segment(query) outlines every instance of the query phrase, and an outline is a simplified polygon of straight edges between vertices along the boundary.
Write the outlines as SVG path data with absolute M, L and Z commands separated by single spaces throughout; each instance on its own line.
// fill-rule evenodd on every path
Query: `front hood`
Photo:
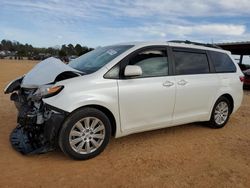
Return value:
M 67 65 L 58 59 L 54 58 L 55 57 L 51 57 L 44 60 L 39 63 L 32 69 L 26 74 L 22 81 L 21 87 L 26 88 L 36 88 L 39 86 L 50 83 L 54 82 L 58 75 L 64 72 L 70 72 L 75 73 L 80 75 L 82 73 L 81 72 Z

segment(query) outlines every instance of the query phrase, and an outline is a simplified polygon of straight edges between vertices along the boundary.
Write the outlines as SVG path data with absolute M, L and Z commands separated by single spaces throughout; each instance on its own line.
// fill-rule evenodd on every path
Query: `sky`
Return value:
M 139 41 L 156 41 L 179 40 L 190 40 L 200 42 L 211 42 L 215 43 L 220 42 L 243 41 L 250 40 L 250 0 L 144 0 L 45 0 L 0 0 L 0 40 L 4 39 L 15 40 L 24 43 L 28 43 L 38 47 L 47 47 L 71 43 L 75 45 L 77 43 L 91 47 L 103 46 L 122 42 Z

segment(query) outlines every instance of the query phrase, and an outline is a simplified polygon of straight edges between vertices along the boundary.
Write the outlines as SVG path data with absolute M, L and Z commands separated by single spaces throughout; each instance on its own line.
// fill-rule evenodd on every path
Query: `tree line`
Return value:
M 11 52 L 12 56 L 19 57 L 26 57 L 30 59 L 43 59 L 52 56 L 58 57 L 63 59 L 67 58 L 71 56 L 79 56 L 84 54 L 92 50 L 94 49 L 89 47 L 78 44 L 75 45 L 71 44 L 65 45 L 67 44 L 62 45 L 61 48 L 52 48 L 54 47 L 43 48 L 33 47 L 32 45 L 28 44 L 24 44 L 20 43 L 17 41 L 5 40 L 5 39 L 1 41 L 0 46 L 0 51 L 6 51 Z

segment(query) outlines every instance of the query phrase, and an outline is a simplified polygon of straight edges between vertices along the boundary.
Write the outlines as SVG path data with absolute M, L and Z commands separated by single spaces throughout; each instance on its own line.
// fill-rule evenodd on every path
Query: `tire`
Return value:
M 111 135 L 111 124 L 107 116 L 103 112 L 99 110 L 94 108 L 87 107 L 77 110 L 70 115 L 63 124 L 59 134 L 59 138 L 58 140 L 60 148 L 63 152 L 65 154 L 73 159 L 80 160 L 86 160 L 94 157 L 100 154 L 104 150 L 108 143 Z
M 232 105 L 229 100 L 225 97 L 221 96 L 216 102 L 213 108 L 211 116 L 209 123 L 209 126 L 212 128 L 221 128 L 225 126 L 229 119 L 230 115 L 232 111 Z M 225 106 L 224 111 L 222 107 L 224 104 Z

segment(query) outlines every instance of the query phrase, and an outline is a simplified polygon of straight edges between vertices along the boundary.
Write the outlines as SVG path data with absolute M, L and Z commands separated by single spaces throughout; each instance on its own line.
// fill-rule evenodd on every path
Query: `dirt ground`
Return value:
M 0 60 L 0 171 L 0 187 L 207 187 L 250 187 L 250 91 L 245 92 L 243 104 L 238 112 L 232 116 L 227 126 L 222 129 L 216 130 L 205 127 L 199 123 L 164 129 L 137 134 L 117 139 L 112 139 L 106 150 L 102 154 L 95 158 L 87 161 L 74 161 L 66 157 L 59 151 L 51 152 L 46 154 L 40 155 L 23 156 L 12 149 L 9 140 L 9 135 L 11 131 L 16 125 L 16 110 L 13 103 L 9 100 L 9 96 L 3 94 L 3 89 L 8 82 L 17 77 L 25 73 L 36 64 L 30 61 L 20 61 Z

